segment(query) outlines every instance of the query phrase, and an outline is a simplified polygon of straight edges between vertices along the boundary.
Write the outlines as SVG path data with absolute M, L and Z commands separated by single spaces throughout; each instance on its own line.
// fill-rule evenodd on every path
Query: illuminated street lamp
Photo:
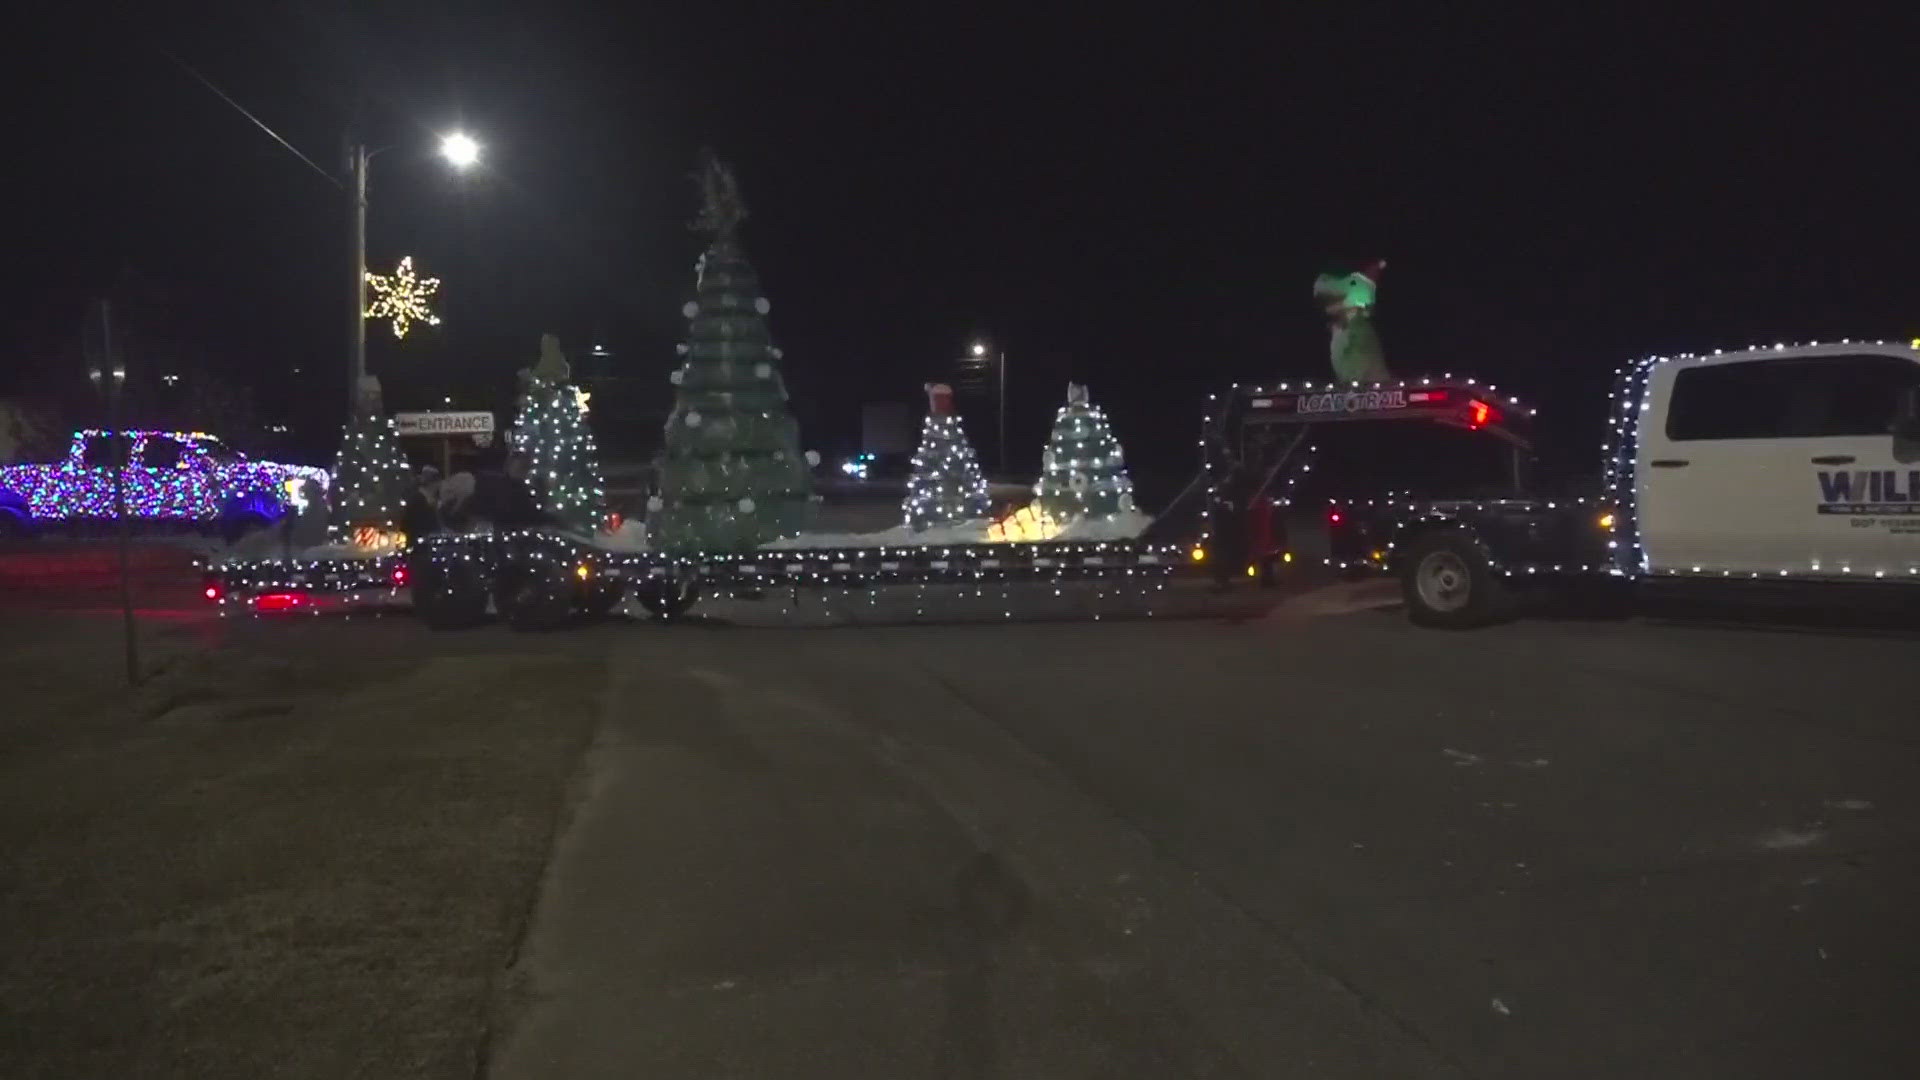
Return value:
M 969 345 L 968 352 L 970 367 L 984 367 L 990 364 L 996 366 L 997 444 L 996 467 L 1004 474 L 1007 468 L 1006 437 L 1006 355 L 1004 349 L 997 350 L 986 340 L 976 340 Z
M 366 345 L 367 289 L 366 233 L 368 166 L 372 158 L 390 147 L 382 147 L 370 150 L 364 142 L 352 141 L 347 150 L 353 208 L 352 221 L 353 302 L 348 386 L 348 412 L 351 416 L 358 400 L 360 382 L 366 373 L 365 352 Z M 454 132 L 442 137 L 439 148 L 439 155 L 456 169 L 464 170 L 478 163 L 481 148 L 477 141 L 463 132 Z
M 455 132 L 443 137 L 439 151 L 443 158 L 457 169 L 465 169 L 477 163 L 479 158 L 480 146 L 472 137 L 462 132 Z

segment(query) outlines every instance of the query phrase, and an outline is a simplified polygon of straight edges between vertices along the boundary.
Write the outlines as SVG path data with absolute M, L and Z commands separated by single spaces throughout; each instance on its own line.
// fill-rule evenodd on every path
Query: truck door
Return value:
M 1780 552 L 1792 546 L 1795 521 L 1785 489 L 1804 455 L 1786 436 L 1792 425 L 1790 396 L 1781 384 L 1772 359 L 1710 358 L 1669 361 L 1654 368 L 1639 429 L 1635 473 L 1638 525 L 1646 568 L 1653 572 L 1722 572 L 1748 574 L 1775 570 Z
M 79 503 L 63 511 L 74 516 L 112 518 L 114 514 L 115 465 L 128 483 L 127 500 L 130 508 L 137 505 L 131 487 L 132 470 L 125 464 L 131 460 L 125 437 L 106 432 L 89 432 L 84 437 L 78 457 L 78 474 L 75 486 Z
M 1896 438 L 1894 430 L 1900 399 L 1920 383 L 1920 355 L 1863 353 L 1820 358 L 1804 366 L 1801 388 L 1820 402 L 1818 432 L 1808 439 L 1802 478 L 1793 490 L 1800 544 L 1788 556 L 1826 576 L 1838 569 L 1841 576 L 1920 577 L 1920 446 Z

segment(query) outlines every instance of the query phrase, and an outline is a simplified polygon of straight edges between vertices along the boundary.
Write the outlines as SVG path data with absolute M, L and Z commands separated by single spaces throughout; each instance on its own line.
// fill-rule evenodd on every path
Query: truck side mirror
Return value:
M 1893 428 L 1893 433 L 1896 438 L 1904 440 L 1920 440 L 1920 385 L 1906 387 L 1899 395 Z

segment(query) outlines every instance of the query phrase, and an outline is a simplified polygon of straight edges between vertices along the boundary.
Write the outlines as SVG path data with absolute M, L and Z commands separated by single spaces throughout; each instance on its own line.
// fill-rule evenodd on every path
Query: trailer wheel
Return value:
M 1483 626 L 1504 618 L 1510 611 L 1510 595 L 1479 544 L 1467 534 L 1456 530 L 1433 531 L 1415 540 L 1402 565 L 1402 592 L 1410 620 L 1418 625 L 1438 628 L 1461 629 Z
M 536 631 L 557 629 L 566 623 L 573 610 L 573 584 L 564 567 L 544 560 L 533 560 L 531 565 L 523 565 L 504 573 L 495 593 L 496 608 L 511 628 L 517 631 Z
M 479 625 L 485 618 L 487 593 L 478 571 L 464 560 L 441 562 L 419 558 L 408 568 L 415 611 L 424 623 L 432 630 L 457 630 Z
M 694 580 L 679 581 L 651 581 L 635 590 L 635 597 L 656 620 L 667 621 L 679 618 L 697 601 L 699 594 L 698 582 Z
M 581 611 L 594 618 L 603 618 L 613 611 L 622 599 L 625 589 L 624 582 L 603 577 L 591 586 L 581 605 Z

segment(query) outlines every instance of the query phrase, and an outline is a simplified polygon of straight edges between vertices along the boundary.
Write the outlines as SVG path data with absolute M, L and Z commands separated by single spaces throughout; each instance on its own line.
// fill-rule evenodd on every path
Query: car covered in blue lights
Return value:
M 115 517 L 115 463 L 120 460 L 125 502 L 130 516 L 145 520 L 217 527 L 229 537 L 269 523 L 324 492 L 330 477 L 322 468 L 249 460 L 210 434 L 128 429 L 118 438 L 110 431 L 90 429 L 75 432 L 67 457 L 56 463 L 0 466 L 0 529 L 23 531 L 40 524 Z

